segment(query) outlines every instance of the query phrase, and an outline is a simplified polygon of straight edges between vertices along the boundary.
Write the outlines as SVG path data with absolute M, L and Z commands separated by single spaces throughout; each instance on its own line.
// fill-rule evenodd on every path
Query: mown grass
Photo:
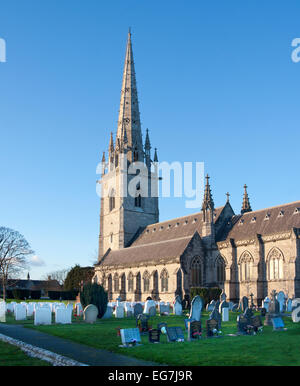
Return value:
M 15 346 L 5 342 L 0 341 L 0 366 L 52 366 L 48 362 L 27 356 L 22 350 Z
M 230 311 L 230 321 L 222 324 L 222 337 L 205 339 L 205 321 L 208 317 L 208 312 L 202 312 L 203 339 L 192 342 L 168 343 L 165 335 L 161 335 L 161 344 L 152 344 L 148 342 L 148 336 L 142 335 L 142 345 L 130 348 L 120 348 L 121 338 L 117 334 L 117 328 L 130 328 L 135 327 L 135 318 L 99 320 L 93 325 L 82 322 L 82 318 L 73 318 L 73 325 L 34 326 L 32 319 L 22 322 L 18 322 L 26 327 L 36 329 L 40 331 L 93 347 L 103 349 L 154 362 L 178 366 L 194 365 L 198 366 L 300 366 L 300 324 L 293 323 L 290 317 L 283 317 L 287 331 L 273 332 L 273 328 L 265 325 L 262 332 L 254 336 L 225 336 L 229 334 L 235 334 L 237 330 L 236 319 L 238 314 Z M 184 329 L 184 316 L 158 316 L 150 318 L 149 323 L 154 329 L 159 322 L 165 322 L 170 326 L 180 326 Z M 12 316 L 7 316 L 7 323 L 16 323 Z M 185 331 L 185 340 L 188 335 Z

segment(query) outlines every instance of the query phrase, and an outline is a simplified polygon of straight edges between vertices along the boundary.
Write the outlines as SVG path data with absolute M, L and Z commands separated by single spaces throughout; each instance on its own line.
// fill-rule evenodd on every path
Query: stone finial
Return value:
M 211 192 L 209 181 L 210 178 L 208 174 L 207 173 L 206 180 L 206 184 L 204 194 L 204 198 L 203 202 L 202 209 L 203 210 L 209 209 L 213 211 L 214 209 L 214 204 Z
M 244 186 L 244 191 L 243 202 L 242 206 L 241 213 L 242 214 L 249 212 L 253 211 L 252 210 L 250 203 L 249 197 L 247 192 L 247 188 L 248 188 L 246 184 Z

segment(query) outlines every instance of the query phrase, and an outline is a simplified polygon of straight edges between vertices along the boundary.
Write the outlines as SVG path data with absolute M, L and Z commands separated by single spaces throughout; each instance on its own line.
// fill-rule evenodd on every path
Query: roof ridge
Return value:
M 124 248 L 117 250 L 112 250 L 109 252 L 119 252 L 123 250 L 125 250 L 142 247 L 146 246 L 150 246 L 164 243 L 181 240 L 188 239 L 193 239 L 191 238 L 195 235 L 190 235 L 188 236 L 182 237 L 170 239 L 171 240 L 163 240 L 155 242 L 142 244 L 134 245 Z
M 265 208 L 250 212 L 244 213 L 243 216 L 250 215 L 258 212 L 267 211 L 267 210 L 279 208 L 288 206 L 293 205 L 297 203 L 299 203 L 300 205 L 300 201 L 296 201 L 292 202 L 284 204 L 271 207 L 269 207 Z

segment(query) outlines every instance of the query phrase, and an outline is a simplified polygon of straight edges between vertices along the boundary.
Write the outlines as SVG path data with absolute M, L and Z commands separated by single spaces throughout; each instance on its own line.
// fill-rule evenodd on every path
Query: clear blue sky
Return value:
M 225 204 L 227 190 L 231 193 L 231 203 L 236 212 L 240 211 L 244 183 L 248 184 L 252 209 L 258 209 L 299 200 L 299 117 L 300 63 L 292 63 L 291 56 L 293 39 L 300 36 L 300 1 L 241 1 L 115 0 L 110 1 L 88 0 L 10 0 L 0 4 L 0 36 L 7 42 L 7 63 L 0 63 L 1 196 L 0 205 L 1 225 L 19 230 L 27 239 L 44 265 L 30 268 L 31 277 L 37 279 L 45 273 L 76 265 L 91 265 L 97 248 L 100 202 L 95 190 L 96 166 L 108 144 L 110 130 L 116 131 L 124 57 L 128 27 L 131 25 L 143 131 L 149 127 L 152 146 L 157 146 L 160 161 L 205 161 L 205 169 L 211 176 L 212 191 L 216 207 Z M 184 198 L 160 200 L 160 220 L 184 215 L 193 212 L 185 208 Z

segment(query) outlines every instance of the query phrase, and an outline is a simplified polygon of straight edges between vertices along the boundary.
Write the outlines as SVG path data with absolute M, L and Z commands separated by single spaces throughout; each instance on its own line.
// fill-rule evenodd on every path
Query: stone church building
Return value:
M 225 290 L 229 300 L 237 301 L 243 296 L 254 294 L 254 300 L 259 304 L 274 289 L 278 291 L 282 290 L 291 297 L 300 297 L 300 201 L 256 211 L 252 211 L 245 184 L 241 213 L 235 214 L 229 202 L 229 195 L 224 206 L 215 208 L 208 175 L 207 177 L 202 207 L 200 212 L 160 223 L 157 192 L 159 179 L 153 170 L 158 161 L 156 148 L 152 160 L 150 140 L 148 130 L 143 144 L 131 39 L 129 31 L 123 77 L 118 125 L 116 138 L 111 135 L 108 151 L 108 159 L 103 153 L 102 164 L 102 173 L 100 183 L 102 188 L 100 219 L 99 252 L 98 262 L 95 266 L 94 281 L 102 284 L 108 292 L 110 301 L 120 297 L 129 301 L 145 301 L 148 296 L 156 300 L 173 301 L 175 296 L 189 297 L 191 287 L 219 287 Z M 145 171 L 129 172 L 129 168 L 137 162 L 143 163 Z M 144 183 L 134 184 L 134 179 L 138 176 Z M 132 194 L 127 194 L 130 184 L 135 190 Z M 146 184 L 147 195 L 143 190 Z

